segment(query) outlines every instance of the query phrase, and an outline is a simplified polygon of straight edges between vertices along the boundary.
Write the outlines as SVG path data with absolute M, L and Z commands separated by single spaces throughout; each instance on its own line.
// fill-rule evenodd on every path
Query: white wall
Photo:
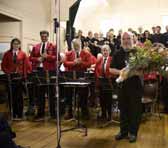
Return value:
M 20 22 L 0 22 L 0 40 L 1 42 L 6 40 L 6 38 L 7 38 L 11 39 L 15 37 L 20 38 L 21 34 L 20 29 Z
M 148 29 L 150 30 L 153 25 L 158 25 L 165 26 L 166 22 L 168 23 L 166 16 L 163 23 L 162 17 L 168 15 L 168 0 L 90 0 L 83 0 L 79 9 L 75 23 L 75 27 L 78 29 L 82 29 L 85 33 L 89 30 L 106 32 L 109 28 L 113 28 L 117 30 L 121 28 L 127 30 L 128 26 L 136 29 L 140 26 L 143 26 L 144 29 Z M 164 32 L 165 30 L 163 27 L 162 31 Z
M 7 15 L 18 19 L 21 20 L 21 23 L 0 23 L 0 42 L 10 42 L 10 40 L 14 37 L 19 37 L 22 41 L 23 46 L 23 50 L 27 50 L 29 44 L 34 44 L 40 41 L 39 35 L 39 31 L 42 30 L 47 29 L 50 33 L 50 41 L 55 42 L 55 39 L 53 23 L 53 18 L 57 17 L 58 11 L 56 7 L 55 0 L 0 0 L 0 13 L 6 14 Z M 60 0 L 61 11 L 60 15 L 61 21 L 61 49 L 65 49 L 66 48 L 64 40 L 65 38 L 66 21 L 69 19 L 69 7 L 77 0 Z
M 60 0 L 60 17 L 61 21 L 65 21 L 69 19 L 69 10 L 70 6 L 72 6 L 74 2 L 78 0 Z M 58 14 L 57 16 L 58 12 L 58 8 L 57 5 L 56 7 L 57 3 L 55 5 L 55 0 L 51 0 L 52 2 L 52 11 L 51 9 L 52 13 L 53 18 L 54 17 L 58 17 Z
M 4 40 L 8 41 L 11 40 L 11 36 L 15 36 L 21 38 L 23 47 L 23 50 L 27 51 L 28 44 L 32 44 L 36 43 L 40 41 L 39 34 L 40 30 L 47 30 L 52 33 L 51 28 L 51 1 L 49 0 L 0 0 L 0 13 L 2 13 L 12 17 L 17 18 L 21 20 L 21 24 L 17 23 L 0 23 L 0 41 L 4 41 Z M 2 37 L 5 36 L 4 38 Z
M 60 27 L 60 41 L 61 45 L 60 50 L 64 51 L 65 49 L 66 51 L 67 47 L 65 40 L 66 26 L 66 22 L 69 18 L 69 8 L 74 4 L 76 0 L 60 0 L 60 16 L 57 14 L 59 14 L 59 10 L 58 3 L 55 3 L 55 0 L 50 0 L 52 1 L 52 5 L 51 12 L 52 18 L 56 18 L 60 17 L 60 22 L 61 20 Z M 51 27 L 52 29 L 53 31 L 53 26 Z M 55 38 L 52 39 L 55 40 Z

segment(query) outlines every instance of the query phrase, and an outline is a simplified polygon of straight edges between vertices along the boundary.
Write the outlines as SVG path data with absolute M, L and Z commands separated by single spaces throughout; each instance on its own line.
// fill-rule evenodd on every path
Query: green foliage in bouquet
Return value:
M 134 69 L 137 70 L 142 69 L 146 69 L 148 67 L 149 63 L 149 54 L 145 48 L 137 47 L 135 48 L 135 52 L 130 53 L 129 64 L 130 69 Z
M 159 44 L 157 44 L 151 45 L 153 44 L 149 41 L 146 41 L 143 47 L 135 47 L 135 48 L 131 53 L 130 51 L 129 66 L 130 70 L 143 70 L 145 72 L 151 72 L 155 71 L 160 73 L 162 74 L 166 73 L 165 72 L 163 67 L 168 64 L 168 53 L 167 49 L 165 49 L 163 45 Z

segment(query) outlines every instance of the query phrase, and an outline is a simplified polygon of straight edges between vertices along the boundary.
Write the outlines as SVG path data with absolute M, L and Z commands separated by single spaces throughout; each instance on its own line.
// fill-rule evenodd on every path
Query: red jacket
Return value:
M 48 70 L 51 71 L 56 69 L 56 46 L 55 46 L 51 43 L 48 42 L 47 45 L 46 50 L 47 56 L 45 60 L 44 60 L 42 64 L 43 64 L 43 66 L 44 70 Z M 41 47 L 41 43 L 36 45 L 33 48 L 29 58 L 30 58 L 30 62 L 31 60 L 33 70 L 34 70 L 38 69 L 36 68 L 40 66 L 40 61 L 37 59 L 41 57 L 40 51 Z
M 73 70 L 78 71 L 86 71 L 88 67 L 89 68 L 91 65 L 91 55 L 90 53 L 83 50 L 81 51 L 79 56 L 80 56 L 82 62 L 79 64 L 75 65 L 74 59 L 75 61 L 76 54 L 74 50 L 73 50 L 71 51 L 70 51 L 66 53 L 66 57 L 64 63 L 64 65 L 68 72 L 69 71 L 75 71 Z
M 95 72 L 96 78 L 103 76 L 102 72 L 103 58 L 103 56 L 101 59 L 97 61 L 95 69 Z M 112 57 L 109 56 L 107 61 L 105 75 L 106 78 L 110 78 L 111 76 L 109 69 L 110 69 L 110 64 L 112 60 Z
M 6 51 L 3 57 L 1 67 L 4 72 L 4 73 L 8 74 L 16 72 L 24 75 L 25 78 L 27 75 L 27 73 L 31 73 L 32 69 L 30 62 L 26 54 L 26 53 L 21 50 L 19 50 L 17 54 L 16 65 L 13 61 L 13 54 L 12 50 L 8 50 L 7 53 Z
M 158 75 L 159 77 L 159 79 L 162 80 L 162 76 L 160 75 L 156 72 L 152 72 L 144 74 L 144 81 L 149 81 L 154 80 L 154 81 L 158 80 Z
M 96 64 L 97 60 L 95 56 L 91 55 L 91 65 L 92 65 Z

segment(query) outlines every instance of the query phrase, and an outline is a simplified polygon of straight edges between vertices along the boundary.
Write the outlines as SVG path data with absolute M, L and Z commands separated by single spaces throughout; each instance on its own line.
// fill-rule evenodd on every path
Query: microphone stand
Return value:
M 56 113 L 57 115 L 56 114 L 57 119 L 56 117 L 57 121 L 57 144 L 56 148 L 61 148 L 61 127 L 60 112 L 60 108 L 59 104 L 60 106 L 59 90 L 59 79 L 58 81 L 59 73 L 59 58 L 60 42 L 60 0 L 55 0 L 55 5 L 58 10 L 58 12 L 55 12 L 58 14 L 58 18 L 55 18 L 54 21 L 54 31 L 56 34 L 56 73 L 57 77 L 56 80 L 56 100 L 57 98 L 56 105 Z
M 10 97 L 8 98 L 10 113 L 10 119 L 12 123 L 13 120 L 13 98 L 12 89 L 12 85 L 11 74 L 7 74 L 8 79 L 8 83 L 9 93 Z

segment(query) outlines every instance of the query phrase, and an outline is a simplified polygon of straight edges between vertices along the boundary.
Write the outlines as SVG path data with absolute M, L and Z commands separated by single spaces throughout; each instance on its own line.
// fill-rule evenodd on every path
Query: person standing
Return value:
M 39 85 L 41 84 L 39 83 L 46 83 L 46 81 L 50 81 L 50 77 L 56 75 L 56 65 L 57 67 L 56 58 L 56 46 L 49 42 L 48 40 L 49 36 L 49 32 L 47 31 L 41 31 L 40 34 L 41 39 L 41 43 L 38 44 L 34 46 L 30 55 L 30 57 L 29 57 L 32 64 L 33 70 L 37 71 L 38 75 L 39 76 L 44 78 L 39 80 L 41 81 L 36 85 L 36 83 L 35 81 L 34 83 L 36 86 L 36 91 L 37 89 L 38 94 L 35 94 L 38 96 L 37 103 L 38 110 L 35 119 L 39 120 L 43 120 L 45 115 L 45 94 L 48 93 L 49 93 L 48 97 L 49 101 L 50 115 L 51 118 L 55 118 L 56 117 L 55 106 L 55 91 L 54 86 Z M 49 86 L 49 90 L 48 88 Z M 33 100 L 34 102 L 34 99 Z
M 104 45 L 102 48 L 102 57 L 97 61 L 95 69 L 96 81 L 96 86 L 99 91 L 100 103 L 102 111 L 101 119 L 104 121 L 108 120 L 109 121 L 111 120 L 112 102 L 112 91 L 111 93 L 112 88 L 111 79 L 111 75 L 109 71 L 111 60 L 112 62 L 112 57 L 110 57 L 110 53 L 111 49 L 110 49 L 109 45 Z
M 88 51 L 82 50 L 81 50 L 80 46 L 80 42 L 78 39 L 74 39 L 72 42 L 73 48 L 74 49 L 66 53 L 66 59 L 65 57 L 64 65 L 66 69 L 66 73 L 68 74 L 68 78 L 71 79 L 76 79 L 83 78 L 84 76 L 84 72 L 86 72 L 88 67 L 89 69 L 91 65 L 91 55 Z M 77 91 L 80 101 L 81 110 L 83 119 L 88 119 L 89 115 L 88 106 L 88 89 L 79 88 Z M 66 94 L 66 104 L 67 108 L 66 112 L 65 117 L 66 120 L 70 119 L 73 117 L 72 108 L 72 97 L 73 91 L 71 88 L 67 88 L 66 91 L 65 96 Z
M 28 58 L 26 54 L 21 48 L 21 42 L 19 39 L 15 38 L 11 41 L 10 49 L 7 51 L 5 53 L 3 57 L 1 66 L 4 73 L 7 74 L 11 75 L 10 77 L 12 81 L 11 86 L 12 84 L 12 100 L 8 100 L 11 101 L 12 101 L 13 117 L 15 119 L 21 119 L 23 116 L 23 87 L 22 83 L 23 81 L 27 76 L 27 74 L 31 72 L 32 68 Z M 18 74 L 19 76 L 19 78 L 13 78 L 12 74 Z
M 131 142 L 135 142 L 137 138 L 141 117 L 141 108 L 142 110 L 141 104 L 142 106 L 141 101 L 143 93 L 143 89 L 142 84 L 140 77 L 141 76 L 136 75 L 126 79 L 123 83 L 122 81 L 121 87 L 119 90 L 118 96 L 119 100 L 120 118 L 120 132 L 116 135 L 115 140 L 120 140 L 128 137 L 129 135 L 129 141 Z M 114 54 L 112 62 L 110 67 L 110 72 L 114 75 L 119 75 L 121 70 L 125 67 L 129 60 L 129 50 L 133 48 L 133 39 L 132 35 L 126 32 L 122 35 L 121 42 L 121 48 Z

